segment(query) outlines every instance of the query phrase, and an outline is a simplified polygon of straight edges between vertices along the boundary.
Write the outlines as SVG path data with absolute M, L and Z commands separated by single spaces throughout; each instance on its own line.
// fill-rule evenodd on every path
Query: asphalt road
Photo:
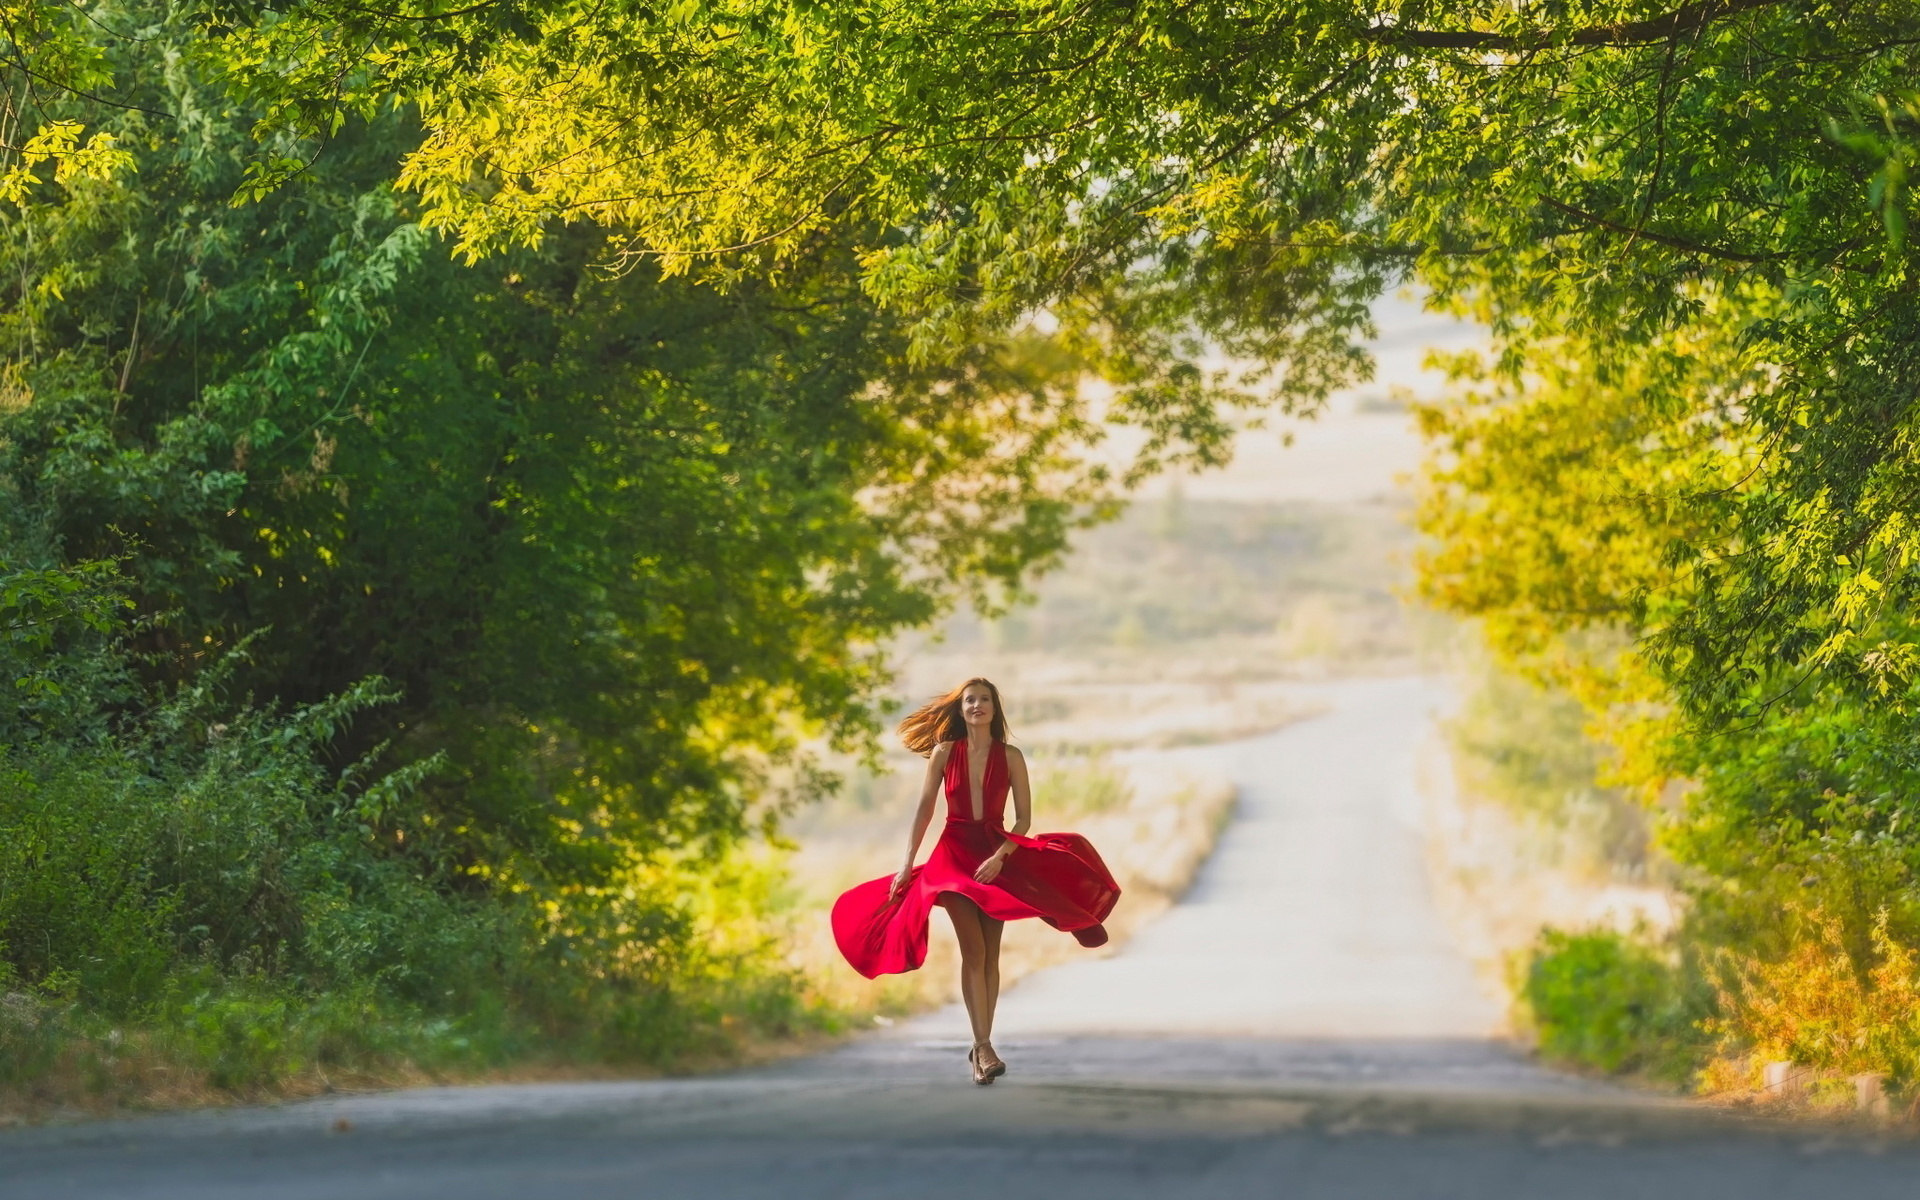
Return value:
M 1451 948 L 1425 892 L 1411 756 L 1439 694 L 1418 679 L 1328 685 L 1329 715 L 1256 741 L 1187 751 L 1242 783 L 1238 815 L 1190 896 L 1120 953 L 1043 973 L 1006 996 L 997 1041 L 1012 1071 L 990 1089 L 966 1083 L 964 1019 L 942 1011 L 824 1055 L 752 1071 L 682 1080 L 429 1089 L 257 1108 L 0 1132 L 0 1200 L 78 1197 L 310 1200 L 582 1200 L 605 1197 L 826 1198 L 1184 1198 L 1641 1200 L 1920 1196 L 1920 1148 L 1869 1134 L 1762 1124 L 1559 1075 L 1532 1064 L 1497 1038 L 1498 1010 Z

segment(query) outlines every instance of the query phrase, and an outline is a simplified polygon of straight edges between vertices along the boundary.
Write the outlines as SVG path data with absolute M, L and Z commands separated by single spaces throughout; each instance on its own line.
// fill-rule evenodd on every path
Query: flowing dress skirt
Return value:
M 1052 833 L 1020 838 L 999 829 L 1005 793 L 1004 766 L 990 760 L 985 820 L 975 821 L 963 816 L 972 805 L 958 803 L 953 784 L 956 773 L 965 792 L 967 775 L 960 741 L 948 770 L 949 818 L 927 862 L 916 868 L 900 897 L 890 899 L 891 875 L 859 884 L 839 897 L 832 911 L 832 925 L 839 949 L 854 969 L 868 978 L 918 969 L 925 961 L 930 911 L 947 893 L 966 897 L 990 917 L 1005 921 L 1036 917 L 1093 948 L 1108 940 L 1102 924 L 1116 904 L 1121 891 L 1090 842 L 1075 833 Z M 1007 839 L 1017 844 L 989 884 L 974 880 L 974 871 Z M 1004 749 L 996 743 L 994 759 L 1002 758 Z

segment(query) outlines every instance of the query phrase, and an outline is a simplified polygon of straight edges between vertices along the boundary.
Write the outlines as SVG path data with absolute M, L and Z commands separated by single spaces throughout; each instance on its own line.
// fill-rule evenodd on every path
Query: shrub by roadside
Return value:
M 259 713 L 232 723 L 222 738 L 246 745 L 173 772 L 141 766 L 120 746 L 7 753 L 0 771 L 0 1115 L 198 1104 L 535 1068 L 658 1069 L 730 1057 L 755 1039 L 787 1037 L 834 1025 L 832 1014 L 809 999 L 764 918 L 773 881 L 741 853 L 632 862 L 603 894 L 548 897 L 466 888 L 452 871 L 396 856 L 364 825 L 350 795 L 313 762 L 303 712 L 281 719 Z
M 1712 991 L 1670 951 L 1642 931 L 1634 935 L 1606 929 L 1570 932 L 1547 928 L 1520 965 L 1514 990 L 1518 1022 L 1533 1038 L 1542 1057 L 1555 1064 L 1604 1073 L 1634 1075 L 1669 1087 L 1688 1084 L 1713 1041 L 1700 1024 L 1711 1014 Z
M 1817 910 L 1782 914 L 1789 950 L 1772 960 L 1721 948 L 1707 962 L 1686 931 L 1662 943 L 1642 933 L 1545 931 L 1518 973 L 1517 1007 L 1543 1058 L 1557 1064 L 1682 1088 L 1719 1102 L 1831 1113 L 1861 1111 L 1912 1118 L 1920 1077 L 1920 956 L 1889 934 L 1885 916 L 1873 925 L 1869 960 L 1856 959 L 1840 920 Z

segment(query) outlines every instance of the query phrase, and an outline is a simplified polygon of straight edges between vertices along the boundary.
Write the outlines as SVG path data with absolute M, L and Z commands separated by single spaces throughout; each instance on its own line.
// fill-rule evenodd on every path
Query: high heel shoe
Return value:
M 990 1069 L 982 1066 L 978 1058 L 979 1045 L 977 1044 L 968 1051 L 967 1058 L 971 1068 L 973 1081 L 976 1085 L 985 1086 L 991 1084 L 996 1076 L 992 1073 Z
M 979 1065 L 979 1052 L 982 1047 L 990 1047 L 990 1043 L 977 1043 L 969 1053 L 969 1060 L 975 1065 L 976 1082 L 989 1083 L 1007 1073 L 1007 1063 L 996 1054 L 994 1059 L 990 1064 L 983 1067 Z M 985 1075 L 984 1080 L 978 1077 Z

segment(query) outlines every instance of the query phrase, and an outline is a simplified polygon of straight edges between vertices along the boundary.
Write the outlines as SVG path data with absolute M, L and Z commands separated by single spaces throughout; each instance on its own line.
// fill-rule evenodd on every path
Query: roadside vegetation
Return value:
M 1770 831 L 1740 810 L 1771 808 L 1788 789 L 1822 786 L 1814 811 L 1830 821 L 1852 806 L 1833 785 L 1849 783 L 1843 745 L 1810 739 L 1804 726 L 1755 744 L 1724 733 L 1714 739 L 1697 775 L 1656 773 L 1636 784 L 1617 745 L 1572 691 L 1473 654 L 1479 681 L 1447 731 L 1457 793 L 1441 810 L 1436 852 L 1443 901 L 1484 965 L 1500 972 L 1512 998 L 1515 1028 L 1551 1063 L 1736 1103 L 1910 1116 L 1920 1035 L 1920 968 L 1901 853 L 1891 839 L 1839 836 L 1797 820 Z M 1614 734 L 1669 771 L 1675 746 L 1695 745 L 1668 715 L 1650 706 L 1634 716 L 1635 735 L 1645 739 L 1648 710 L 1668 718 L 1653 748 Z M 1744 749 L 1745 761 L 1719 760 L 1730 747 Z

